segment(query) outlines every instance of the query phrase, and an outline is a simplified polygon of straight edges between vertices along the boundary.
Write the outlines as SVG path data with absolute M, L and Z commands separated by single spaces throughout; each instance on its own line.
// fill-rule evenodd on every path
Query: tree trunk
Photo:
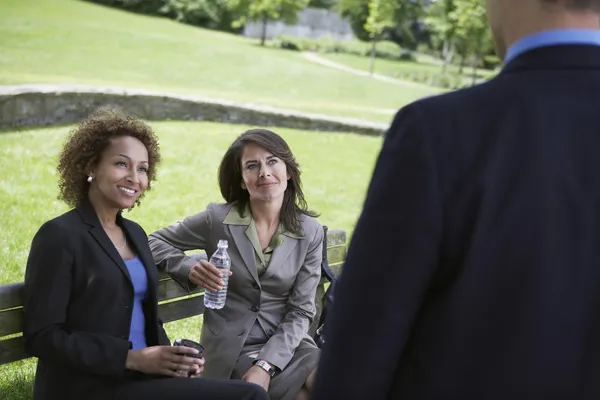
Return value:
M 445 74 L 447 70 L 448 65 L 451 63 L 454 53 L 454 46 L 450 43 L 451 42 L 447 40 L 444 42 L 442 54 L 443 61 L 442 70 L 442 74 Z
M 459 68 L 459 75 L 462 75 L 463 73 L 464 68 L 466 63 L 466 57 L 465 55 L 461 55 L 461 60 Z
M 472 73 L 472 85 L 473 87 L 476 83 L 477 79 L 477 68 L 480 57 L 479 53 L 476 53 L 473 58 Z
M 370 66 L 369 71 L 370 69 L 370 75 L 372 76 L 374 72 L 374 67 L 376 52 L 376 47 L 377 41 L 374 39 L 372 39 L 372 43 L 370 61 Z
M 267 27 L 268 20 L 266 16 L 263 16 L 262 19 L 262 23 L 261 42 L 261 46 L 264 46 L 265 44 L 266 39 Z

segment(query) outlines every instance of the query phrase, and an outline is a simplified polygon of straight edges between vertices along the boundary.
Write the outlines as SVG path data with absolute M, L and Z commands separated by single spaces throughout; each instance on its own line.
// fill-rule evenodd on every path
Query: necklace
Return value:
M 127 240 L 125 235 L 124 237 L 124 242 L 122 246 L 120 247 L 116 246 L 113 241 L 113 244 L 118 251 L 119 251 L 123 250 L 126 246 L 127 244 Z

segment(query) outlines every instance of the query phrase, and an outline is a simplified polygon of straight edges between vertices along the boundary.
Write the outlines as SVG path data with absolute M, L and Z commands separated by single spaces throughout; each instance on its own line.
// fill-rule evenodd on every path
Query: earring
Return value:
M 92 182 L 93 178 L 94 177 L 90 176 L 87 178 L 87 182 L 90 183 Z

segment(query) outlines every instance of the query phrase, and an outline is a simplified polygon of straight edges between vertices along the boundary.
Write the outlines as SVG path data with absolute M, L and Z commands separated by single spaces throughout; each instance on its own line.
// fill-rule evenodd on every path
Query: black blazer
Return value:
M 109 398 L 118 384 L 133 377 L 125 368 L 126 355 L 130 348 L 129 335 L 134 296 L 132 282 L 124 262 L 102 227 L 90 203 L 86 202 L 79 207 L 43 224 L 33 239 L 25 276 L 24 327 L 25 348 L 29 355 L 39 357 L 34 388 L 34 400 Z M 149 296 L 143 307 L 146 324 L 147 345 L 169 344 L 157 314 L 158 273 L 148 246 L 146 234 L 138 224 L 119 216 L 117 222 L 124 230 L 130 243 L 147 269 Z
M 418 101 L 401 109 L 387 133 L 352 241 L 326 329 L 326 344 L 318 371 L 314 400 L 350 399 L 571 400 L 600 398 L 600 47 L 584 45 L 542 47 L 528 52 L 508 63 L 498 77 L 476 87 Z

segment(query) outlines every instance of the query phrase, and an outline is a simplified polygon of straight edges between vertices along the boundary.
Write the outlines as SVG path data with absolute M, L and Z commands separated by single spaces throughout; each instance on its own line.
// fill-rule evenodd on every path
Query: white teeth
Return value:
M 121 187 L 119 187 L 119 189 L 129 194 L 134 194 L 135 192 L 136 191 L 127 188 Z

